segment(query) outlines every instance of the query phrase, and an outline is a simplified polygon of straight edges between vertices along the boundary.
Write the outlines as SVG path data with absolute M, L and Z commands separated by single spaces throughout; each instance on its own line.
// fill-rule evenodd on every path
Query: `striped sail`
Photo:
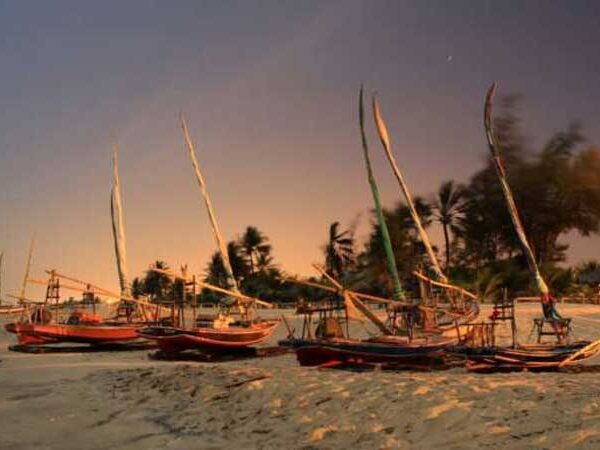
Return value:
M 532 277 L 541 296 L 544 316 L 549 319 L 560 319 L 560 315 L 556 310 L 547 285 L 540 272 L 528 240 L 513 197 L 511 189 L 508 183 L 493 128 L 492 113 L 493 98 L 495 93 L 496 85 L 494 82 L 488 91 L 486 98 L 484 110 L 484 124 L 488 145 L 491 152 L 496 171 L 508 208 L 512 222 L 530 271 Z
M 122 200 L 121 196 L 120 181 L 118 170 L 118 150 L 116 145 L 113 145 L 113 153 L 112 157 L 113 169 L 113 182 L 111 192 L 111 212 L 112 226 L 114 245 L 121 295 L 129 297 L 131 293 L 129 281 L 126 248 L 126 240 L 124 228 Z
M 383 245 L 386 256 L 386 261 L 390 278 L 391 278 L 393 290 L 393 297 L 397 300 L 405 300 L 405 294 L 400 282 L 391 241 L 380 201 L 378 188 L 373 173 L 369 156 L 369 153 L 364 124 L 364 113 L 363 88 L 361 85 L 359 97 L 359 120 L 362 143 L 364 157 L 368 176 L 368 180 L 370 185 L 375 207 L 378 223 L 382 237 Z
M 228 252 L 219 229 L 214 212 L 203 176 L 200 170 L 200 167 L 195 154 L 195 149 L 188 131 L 187 124 L 182 113 L 180 119 L 185 141 L 187 146 L 188 152 L 207 211 L 213 231 L 221 256 L 227 278 L 227 288 L 239 294 L 239 291 L 230 262 Z
M 372 104 L 374 119 L 383 148 L 397 180 L 403 193 L 410 212 L 422 242 L 425 247 L 436 276 L 441 282 L 448 282 L 447 278 L 442 271 L 427 234 L 422 224 L 413 202 L 411 194 L 392 153 L 388 131 L 380 110 L 377 98 L 373 96 Z

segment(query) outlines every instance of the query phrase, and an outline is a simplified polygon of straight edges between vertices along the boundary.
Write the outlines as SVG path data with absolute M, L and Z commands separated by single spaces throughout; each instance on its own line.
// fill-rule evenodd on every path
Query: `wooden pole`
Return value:
M 25 298 L 26 288 L 27 284 L 27 280 L 28 280 L 31 267 L 32 260 L 35 243 L 35 233 L 32 237 L 29 248 L 28 254 L 22 286 L 20 293 L 20 298 Z
M 427 234 L 423 226 L 418 213 L 416 210 L 411 194 L 392 153 L 388 131 L 383 118 L 381 115 L 379 105 L 376 96 L 373 96 L 372 101 L 373 115 L 378 133 L 387 158 L 403 193 L 411 215 L 421 239 L 424 245 L 437 277 L 443 282 L 447 282 L 447 278 L 442 271 Z
M 345 289 L 340 283 L 328 274 L 324 269 L 314 263 L 313 266 L 318 271 L 336 287 L 344 297 L 347 307 L 349 302 L 374 324 L 382 332 L 387 335 L 393 334 L 392 330 L 389 329 L 375 314 L 371 312 L 369 308 L 356 297 Z
M 191 139 L 183 112 L 180 116 L 181 127 L 183 131 L 184 137 L 188 150 L 188 152 L 207 211 L 215 239 L 221 255 L 222 260 L 227 276 L 228 288 L 233 291 L 239 293 L 239 291 L 230 262 L 227 248 L 223 240 L 210 199 L 205 181 L 200 169 L 196 156 L 195 148 Z

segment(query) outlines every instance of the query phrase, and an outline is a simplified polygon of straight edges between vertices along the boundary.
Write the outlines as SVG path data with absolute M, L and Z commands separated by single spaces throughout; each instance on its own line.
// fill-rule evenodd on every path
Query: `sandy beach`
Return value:
M 374 370 L 354 371 L 298 367 L 294 354 L 223 362 L 159 361 L 149 358 L 152 350 L 117 352 L 80 352 L 33 354 L 8 351 L 8 345 L 14 343 L 14 338 L 2 330 L 0 346 L 0 420 L 2 424 L 0 446 L 3 450 L 32 449 L 202 449 L 238 448 L 265 449 L 359 448 L 420 449 L 499 448 L 600 449 L 600 380 L 598 376 L 600 360 L 590 361 L 585 370 L 574 373 L 547 373 L 471 374 L 460 368 L 431 372 Z M 577 338 L 592 339 L 600 335 L 600 306 L 561 305 L 562 314 L 573 318 Z M 539 315 L 538 304 L 519 305 L 520 334 L 524 340 L 529 333 L 531 317 Z M 282 326 L 267 345 L 274 345 L 286 332 Z

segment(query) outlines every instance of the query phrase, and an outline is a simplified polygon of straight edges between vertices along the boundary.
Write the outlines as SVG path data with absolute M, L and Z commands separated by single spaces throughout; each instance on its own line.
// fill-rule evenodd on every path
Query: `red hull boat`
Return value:
M 35 324 L 27 323 L 13 322 L 5 325 L 6 331 L 16 334 L 19 345 L 41 345 L 51 343 L 55 343 L 56 340 L 39 336 L 35 332 Z
M 60 342 L 95 344 L 102 344 L 134 340 L 139 339 L 137 332 L 141 325 L 124 324 L 120 325 L 115 324 L 87 325 L 51 324 L 34 324 L 12 323 L 6 325 L 6 330 L 13 333 L 16 333 L 20 344 L 25 345 L 37 345 Z
M 279 321 L 262 321 L 248 324 L 247 326 L 238 326 L 234 325 L 224 328 L 203 327 L 193 328 L 158 327 L 149 327 L 138 330 L 138 335 L 146 339 L 155 341 L 160 349 L 166 352 L 179 352 L 192 349 L 213 351 L 217 350 L 237 349 L 251 346 L 261 343 L 270 336 L 278 325 Z

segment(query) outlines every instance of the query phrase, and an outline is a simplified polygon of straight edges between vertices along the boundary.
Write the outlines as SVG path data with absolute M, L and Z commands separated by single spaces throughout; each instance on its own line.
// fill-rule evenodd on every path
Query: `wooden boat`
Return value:
M 137 334 L 146 339 L 155 341 L 162 351 L 172 353 L 188 350 L 197 350 L 203 352 L 221 352 L 253 346 L 264 342 L 274 331 L 279 324 L 279 320 L 263 320 L 255 316 L 256 305 L 271 307 L 270 303 L 240 294 L 229 259 L 227 250 L 224 244 L 204 179 L 196 155 L 195 149 L 188 131 L 187 125 L 182 114 L 181 125 L 187 149 L 207 212 L 214 236 L 227 277 L 227 290 L 203 282 L 197 281 L 195 277 L 189 278 L 184 274 L 177 276 L 161 269 L 151 269 L 184 282 L 184 289 L 180 305 L 181 311 L 177 318 L 184 319 L 183 308 L 187 289 L 192 289 L 188 296 L 194 299 L 193 303 L 194 309 L 193 326 L 186 327 L 181 323 L 169 327 L 157 326 L 146 327 L 139 330 Z M 217 317 L 201 318 L 196 317 L 196 285 L 224 294 L 232 300 L 232 305 L 222 305 Z M 231 313 L 231 307 L 238 312 L 240 319 L 236 320 Z
M 450 339 L 438 341 L 421 342 L 417 341 L 369 340 L 333 339 L 316 339 L 297 343 L 296 352 L 298 362 L 303 366 L 313 366 L 334 365 L 339 363 L 346 364 L 381 363 L 395 363 L 420 362 L 424 360 L 442 356 L 444 352 L 445 347 L 454 341 Z
M 580 363 L 585 359 L 589 359 L 597 353 L 597 349 L 592 353 L 587 353 L 585 357 L 573 358 L 576 354 L 589 347 L 592 343 L 588 341 L 580 341 L 567 344 L 555 345 L 551 344 L 541 345 L 521 345 L 514 347 L 487 347 L 451 349 L 447 350 L 451 353 L 465 357 L 466 361 L 466 367 L 469 371 L 480 372 L 529 370 L 538 371 L 556 370 L 572 363 Z
M 55 343 L 82 343 L 96 345 L 119 342 L 138 340 L 137 329 L 148 324 L 147 322 L 129 321 L 125 318 L 117 319 L 113 318 L 105 320 L 94 311 L 90 313 L 84 310 L 85 306 L 79 305 L 61 320 L 60 315 L 64 305 L 59 302 L 59 277 L 66 277 L 52 270 L 44 303 L 34 303 L 30 302 L 25 304 L 26 312 L 16 321 L 5 325 L 6 331 L 16 334 L 20 345 L 41 345 Z M 95 298 L 94 292 L 88 291 L 84 293 L 84 298 Z
M 363 90 L 361 86 L 359 98 L 359 121 L 364 157 L 378 224 L 386 257 L 387 270 L 393 289 L 393 299 L 384 299 L 348 290 L 323 269 L 315 265 L 322 277 L 331 283 L 333 287 L 310 283 L 314 287 L 325 289 L 343 298 L 343 302 L 332 300 L 331 304 L 305 310 L 302 337 L 297 340 L 290 331 L 290 338 L 279 343 L 295 348 L 300 365 L 335 365 L 339 363 L 394 363 L 410 361 L 428 364 L 442 355 L 446 346 L 457 342 L 457 327 L 477 317 L 479 311 L 477 298 L 463 289 L 450 285 L 441 270 L 408 191 L 390 151 L 389 137 L 375 98 L 373 102 L 373 112 L 380 139 L 403 191 L 412 216 L 431 261 L 433 270 L 440 281 L 434 281 L 419 272 L 415 273 L 421 283 L 422 292 L 433 287 L 450 292 L 445 305 L 438 305 L 437 299 L 422 298 L 415 302 L 407 299 L 400 282 L 392 246 L 382 208 L 377 185 L 371 165 L 364 123 Z M 380 335 L 374 338 L 360 339 L 350 338 L 348 320 L 368 320 L 379 329 Z M 363 301 L 377 303 L 385 305 L 387 318 L 385 322 L 369 309 Z M 312 316 L 315 312 L 318 316 L 314 333 L 311 328 L 313 323 Z
M 138 330 L 138 335 L 146 339 L 155 341 L 161 350 L 170 353 L 194 349 L 208 351 L 219 351 L 242 348 L 256 345 L 265 341 L 274 331 L 278 325 L 279 321 L 261 321 L 259 322 L 241 322 L 233 323 L 224 328 L 210 327 L 183 328 L 169 327 L 148 327 Z
M 10 333 L 16 334 L 18 343 L 21 345 L 41 345 L 45 344 L 54 343 L 58 341 L 40 336 L 35 333 L 35 324 L 31 323 L 21 322 L 12 322 L 5 325 L 5 330 Z
M 130 341 L 140 339 L 136 331 L 141 326 L 133 326 L 125 324 L 116 324 L 112 325 L 99 323 L 95 325 L 83 323 L 80 325 L 58 324 L 38 324 L 12 323 L 6 325 L 6 330 L 17 334 L 19 343 L 23 345 L 40 345 L 59 342 L 70 343 L 83 343 L 87 344 L 98 345 L 117 342 Z
M 140 340 L 137 330 L 149 324 L 152 319 L 148 313 L 148 308 L 158 313 L 159 307 L 138 299 L 131 298 L 127 273 L 127 266 L 120 186 L 117 161 L 117 151 L 115 146 L 113 153 L 113 184 L 111 192 L 111 218 L 117 269 L 121 289 L 120 293 L 116 294 L 87 282 L 52 271 L 45 271 L 51 276 L 47 282 L 29 278 L 33 239 L 30 249 L 20 301 L 26 305 L 24 312 L 19 320 L 6 326 L 6 330 L 17 335 L 19 343 L 23 345 L 41 345 L 51 343 L 83 343 L 93 345 Z M 66 305 L 60 301 L 60 288 L 67 289 L 83 293 L 83 302 L 66 316 L 60 317 L 60 311 Z M 96 313 L 96 293 L 117 300 L 116 316 L 105 319 Z M 46 298 L 43 303 L 25 302 L 24 294 L 27 283 L 47 285 Z M 65 280 L 73 284 L 63 284 L 58 280 Z M 91 305 L 92 312 L 84 311 Z
M 543 319 L 537 319 L 541 323 L 550 322 L 554 329 L 553 334 L 557 336 L 558 344 L 548 344 L 520 345 L 517 342 L 514 315 L 514 302 L 510 302 L 512 334 L 513 338 L 512 346 L 503 346 L 488 345 L 484 342 L 477 345 L 464 345 L 447 350 L 465 357 L 468 369 L 474 371 L 538 370 L 555 370 L 562 367 L 578 364 L 597 355 L 600 351 L 600 341 L 593 342 L 581 341 L 569 343 L 570 320 L 562 318 L 555 307 L 554 300 L 545 281 L 540 272 L 529 243 L 508 182 L 494 131 L 492 120 L 492 105 L 496 86 L 494 83 L 487 92 L 484 109 L 484 125 L 488 146 L 491 152 L 497 175 L 514 229 L 528 265 L 529 270 L 539 292 L 543 315 Z M 493 339 L 495 321 L 493 317 L 491 324 L 477 324 L 482 328 L 491 326 L 491 335 Z

